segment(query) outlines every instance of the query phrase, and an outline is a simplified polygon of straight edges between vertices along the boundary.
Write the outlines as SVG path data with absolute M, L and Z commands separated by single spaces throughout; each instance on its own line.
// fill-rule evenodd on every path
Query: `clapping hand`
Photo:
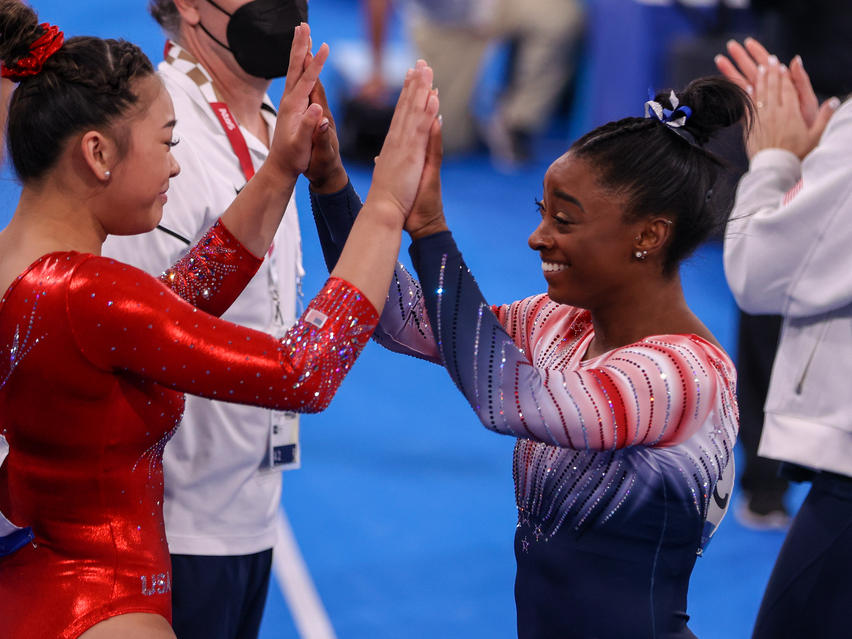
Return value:
M 796 56 L 792 61 L 789 68 L 781 64 L 754 38 L 746 38 L 744 46 L 732 40 L 726 45 L 731 59 L 723 55 L 716 56 L 715 63 L 720 72 L 749 93 L 755 105 L 755 119 L 752 123 L 747 141 L 747 150 L 749 157 L 765 148 L 784 148 L 803 158 L 815 147 L 831 116 L 840 103 L 835 97 L 820 105 L 800 57 Z

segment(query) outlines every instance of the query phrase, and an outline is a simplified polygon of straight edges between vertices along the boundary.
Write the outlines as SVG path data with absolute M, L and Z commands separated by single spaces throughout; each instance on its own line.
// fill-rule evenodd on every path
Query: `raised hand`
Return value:
M 309 26 L 304 22 L 295 29 L 284 93 L 280 102 L 277 122 L 268 157 L 263 166 L 269 165 L 280 171 L 285 177 L 295 179 L 308 168 L 311 155 L 312 139 L 323 118 L 323 109 L 321 105 L 311 102 L 310 97 L 329 52 L 328 46 L 323 43 L 315 55 L 310 53 L 311 40 Z
M 308 178 L 312 190 L 318 193 L 333 193 L 345 187 L 348 182 L 348 176 L 341 160 L 335 122 L 328 105 L 324 89 L 320 81 L 317 81 L 310 95 L 310 104 L 317 104 L 322 108 L 323 116 L 319 125 L 315 130 L 312 141 L 312 147 L 309 164 L 304 174 Z
M 717 67 L 722 74 L 748 92 L 754 99 L 754 88 L 758 79 L 758 70 L 760 66 L 766 67 L 778 63 L 777 57 L 771 54 L 755 38 L 746 38 L 742 46 L 734 40 L 728 40 L 727 49 L 730 59 L 723 55 L 717 55 L 714 60 Z M 820 105 L 802 61 L 801 57 L 797 55 L 792 60 L 789 67 L 791 81 L 797 92 L 797 98 L 803 119 L 810 128 L 817 119 L 820 109 Z
M 404 228 L 410 235 L 413 240 L 442 231 L 447 230 L 442 201 L 440 173 L 442 161 L 442 133 L 440 117 L 433 122 L 430 132 L 426 153 L 426 159 L 421 179 L 411 213 L 406 220 Z
M 395 212 L 401 221 L 408 217 L 415 199 L 426 159 L 426 150 L 430 131 L 439 109 L 439 101 L 436 93 L 432 89 L 433 71 L 425 62 L 420 59 L 414 69 L 409 70 L 380 154 L 377 158 L 370 189 L 365 205 L 379 206 Z
M 791 76 L 791 72 L 775 60 L 770 59 L 768 65 L 758 65 L 756 73 L 756 80 L 753 90 L 753 97 L 756 108 L 756 119 L 751 128 L 746 144 L 749 157 L 765 148 L 779 148 L 788 150 L 802 159 L 816 146 L 834 110 L 840 104 L 836 99 L 828 100 L 817 112 L 815 119 L 808 124 L 801 109 L 798 91 Z

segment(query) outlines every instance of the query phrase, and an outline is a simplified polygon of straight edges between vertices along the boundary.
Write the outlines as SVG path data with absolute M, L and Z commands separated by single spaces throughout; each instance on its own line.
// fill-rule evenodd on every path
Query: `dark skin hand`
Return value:
M 328 194 L 337 192 L 344 188 L 348 182 L 348 176 L 342 162 L 339 151 L 339 142 L 334 119 L 329 107 L 323 86 L 318 79 L 309 97 L 311 104 L 319 104 L 323 111 L 323 119 L 313 134 L 311 155 L 308 167 L 304 174 L 309 181 L 311 190 L 319 194 Z
M 441 122 L 438 118 L 432 126 L 427 147 L 426 160 L 412 211 L 404 226 L 404 230 L 408 232 L 412 240 L 417 239 L 448 230 L 444 214 L 441 192 L 441 185 L 440 172 L 442 161 L 442 139 Z

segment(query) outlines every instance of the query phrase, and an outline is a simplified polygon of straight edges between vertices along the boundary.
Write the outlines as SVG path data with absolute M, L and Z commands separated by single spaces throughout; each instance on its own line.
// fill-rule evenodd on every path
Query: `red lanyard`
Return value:
M 255 173 L 249 150 L 245 139 L 234 117 L 225 103 L 212 100 L 209 104 L 228 138 L 234 152 L 239 162 L 246 181 L 250 180 Z M 164 51 L 164 58 L 169 59 L 173 43 L 167 39 Z M 208 83 L 199 81 L 199 77 L 188 76 L 201 88 Z M 184 58 L 197 66 L 197 62 L 192 57 L 188 55 Z M 199 76 L 206 78 L 206 74 Z
M 207 101 L 216 116 L 231 145 L 232 149 L 240 164 L 242 172 L 247 183 L 254 176 L 255 172 L 246 140 L 226 103 L 218 101 Z M 204 95 L 206 86 L 209 82 L 209 89 L 213 94 L 212 84 L 205 73 L 187 74 L 199 87 Z M 181 49 L 178 58 L 197 67 L 198 63 L 191 55 Z M 174 60 L 171 55 L 173 43 L 167 39 L 164 51 L 164 57 L 167 61 Z M 272 256 L 275 248 L 274 241 L 269 248 L 268 255 Z M 206 82 L 201 81 L 200 78 L 206 78 Z
M 211 102 L 210 106 L 213 110 L 229 140 L 233 150 L 239 161 L 246 181 L 250 180 L 255 173 L 246 141 L 227 105 L 222 102 Z

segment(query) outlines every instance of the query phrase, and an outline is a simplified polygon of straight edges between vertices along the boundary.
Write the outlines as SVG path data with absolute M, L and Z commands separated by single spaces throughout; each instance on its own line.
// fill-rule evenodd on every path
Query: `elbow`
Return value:
M 782 311 L 782 304 L 775 303 L 775 301 L 763 295 L 758 291 L 742 291 L 732 293 L 739 308 L 746 313 L 753 315 L 759 315 L 780 314 Z
M 481 405 L 470 402 L 471 406 L 480 422 L 485 428 L 498 434 L 513 436 L 519 436 L 516 427 L 512 422 L 513 418 L 497 408 L 493 406 L 479 404 Z
M 275 409 L 279 410 L 292 411 L 304 414 L 318 413 L 324 411 L 330 404 L 338 388 L 337 384 L 323 387 L 310 383 L 303 383 L 294 385 L 291 392 L 287 396 Z
M 725 273 L 729 288 L 739 308 L 747 313 L 756 315 L 763 314 L 780 314 L 784 306 L 785 295 L 783 288 L 779 289 L 778 282 L 773 282 L 765 277 L 766 273 L 759 273 L 745 268 L 733 269 L 726 260 Z

